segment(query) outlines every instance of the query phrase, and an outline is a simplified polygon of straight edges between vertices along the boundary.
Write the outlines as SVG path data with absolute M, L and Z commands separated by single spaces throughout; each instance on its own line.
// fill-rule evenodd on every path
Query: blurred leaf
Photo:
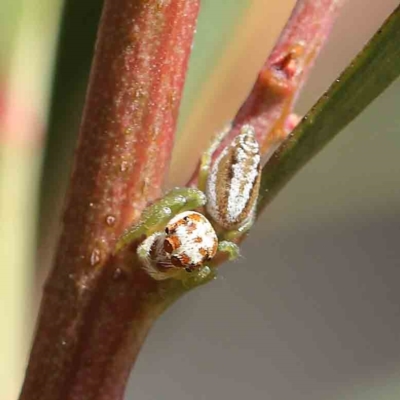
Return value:
M 230 0 L 223 2 L 219 2 L 207 0 L 202 1 L 197 27 L 197 32 L 194 43 L 194 48 L 190 57 L 188 74 L 185 83 L 184 96 L 180 107 L 179 122 L 181 126 L 188 117 L 199 94 L 204 83 L 215 68 L 216 63 L 220 62 L 226 48 L 232 39 L 233 30 L 242 20 L 244 14 L 251 5 L 251 1 L 247 0 L 238 2 L 234 0 Z
M 259 205 L 259 210 L 263 209 L 289 180 L 298 171 L 349 123 L 358 115 L 394 81 L 400 74 L 400 48 L 398 44 L 400 40 L 400 5 L 387 20 L 362 51 L 309 112 L 295 130 L 290 138 L 267 163 L 263 169 Z

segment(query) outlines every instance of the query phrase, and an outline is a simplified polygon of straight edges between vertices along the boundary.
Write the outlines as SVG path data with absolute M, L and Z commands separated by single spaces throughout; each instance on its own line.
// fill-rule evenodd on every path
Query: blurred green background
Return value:
M 191 294 L 171 308 L 158 322 L 150 335 L 132 376 L 127 398 L 151 399 L 166 398 L 184 399 L 243 398 L 314 400 L 321 399 L 398 399 L 400 395 L 400 334 L 399 259 L 397 249 L 400 233 L 400 189 L 399 180 L 400 116 L 398 112 L 400 82 L 396 82 L 296 177 L 271 205 L 244 246 L 241 260 L 224 267 L 217 281 Z M 0 278 L 0 399 L 17 399 L 43 281 L 50 265 L 59 229 L 60 213 L 83 102 L 97 24 L 102 1 L 3 0 L 0 5 L 0 133 L 2 140 L 0 151 L 0 255 L 3 262 Z M 180 135 L 174 154 L 169 185 L 182 183 L 190 173 L 195 155 L 208 140 L 198 132 L 220 126 L 235 112 L 293 5 L 293 0 L 274 2 L 266 0 L 216 2 L 203 0 L 199 24 L 180 116 Z M 398 0 L 348 0 L 346 5 L 299 101 L 298 112 L 302 115 L 329 85 L 398 4 Z

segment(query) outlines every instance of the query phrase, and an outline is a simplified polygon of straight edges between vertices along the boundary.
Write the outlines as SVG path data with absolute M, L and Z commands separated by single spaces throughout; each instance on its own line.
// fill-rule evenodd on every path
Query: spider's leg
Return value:
M 162 198 L 158 200 L 145 209 L 139 222 L 127 230 L 119 239 L 116 245 L 115 252 L 117 252 L 133 242 L 140 239 L 144 236 L 148 237 L 158 231 L 163 231 L 165 226 L 169 220 L 179 213 L 197 208 L 203 206 L 206 202 L 206 198 L 203 192 L 194 188 L 174 188 Z
M 239 247 L 234 243 L 230 241 L 220 241 L 218 247 L 218 252 L 223 252 L 228 254 L 228 256 L 229 260 L 233 260 L 239 257 L 240 253 Z

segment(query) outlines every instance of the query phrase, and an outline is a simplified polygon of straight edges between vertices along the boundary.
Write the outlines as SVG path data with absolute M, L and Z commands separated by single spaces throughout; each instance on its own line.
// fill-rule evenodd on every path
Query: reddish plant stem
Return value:
M 271 54 L 264 64 L 250 93 L 233 120 L 232 128 L 215 153 L 213 158 L 217 157 L 226 145 L 236 137 L 244 124 L 250 124 L 254 126 L 264 159 L 266 161 L 279 146 L 288 136 L 293 125 L 290 115 L 293 111 L 294 104 L 311 69 L 315 60 L 327 39 L 340 8 L 345 0 L 298 0 L 292 12 L 291 16 Z M 190 185 L 195 185 L 197 178 L 197 170 L 190 180 Z
M 264 156 L 271 155 L 278 145 L 284 140 L 290 132 L 285 127 L 286 120 L 293 111 L 293 107 L 311 68 L 322 47 L 328 37 L 339 8 L 345 0 L 298 0 L 291 16 L 271 54 L 262 68 L 254 85 L 248 97 L 235 117 L 232 131 L 229 136 L 236 136 L 243 124 L 250 123 L 255 127 L 257 136 Z
M 144 338 L 154 319 L 173 298 L 164 296 L 165 286 L 153 281 L 138 268 L 129 249 L 117 258 L 111 255 L 116 240 L 123 230 L 136 220 L 147 203 L 159 197 L 170 157 L 178 110 L 199 7 L 199 0 L 172 0 L 165 2 L 154 0 L 106 0 L 103 11 L 74 167 L 63 220 L 63 229 L 53 269 L 46 283 L 34 342 L 20 400 L 122 399 L 127 377 Z

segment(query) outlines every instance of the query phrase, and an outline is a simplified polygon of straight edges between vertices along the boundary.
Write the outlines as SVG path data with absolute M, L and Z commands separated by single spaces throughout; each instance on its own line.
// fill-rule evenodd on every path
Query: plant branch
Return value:
M 295 102 L 320 51 L 328 38 L 333 24 L 340 8 L 345 0 L 298 0 L 286 25 L 272 52 L 266 60 L 247 98 L 240 108 L 233 121 L 231 130 L 215 152 L 213 158 L 215 159 L 226 146 L 239 134 L 241 128 L 245 123 L 254 126 L 264 160 L 268 159 L 272 154 L 287 137 L 293 126 L 293 121 L 298 119 L 291 116 Z M 193 185 L 197 182 L 197 169 L 188 184 Z
M 174 289 L 165 297 L 165 287 L 176 283 L 157 284 L 142 271 L 130 250 L 116 257 L 111 256 L 116 240 L 127 227 L 137 220 L 147 203 L 159 197 L 170 157 L 178 110 L 199 7 L 199 1 L 187 0 L 172 0 L 168 2 L 153 0 L 106 0 L 99 29 L 97 45 L 80 133 L 78 148 L 63 220 L 63 229 L 53 269 L 46 283 L 36 334 L 20 400 L 122 399 L 127 377 L 145 336 L 154 319 L 175 296 Z M 177 288 L 176 292 L 183 292 L 185 288 Z
M 230 138 L 237 135 L 242 125 L 249 123 L 255 127 L 257 137 L 264 157 L 268 156 L 286 139 L 289 132 L 285 126 L 285 122 L 293 111 L 293 106 L 314 63 L 328 37 L 339 10 L 345 0 L 298 0 L 291 16 L 271 54 L 266 61 L 260 72 L 256 81 L 248 97 L 239 110 L 234 120 Z
M 263 168 L 259 204 L 259 213 L 263 210 L 295 173 L 315 155 L 349 123 L 355 118 L 377 97 L 400 75 L 400 48 L 398 44 L 400 40 L 400 7 L 398 7 L 361 52 L 303 119 L 301 123 L 296 127 L 290 137 L 280 148 Z
M 145 205 L 159 197 L 169 161 L 178 108 L 200 1 L 186 0 L 172 0 L 165 2 L 154 0 L 106 0 L 104 8 L 75 164 L 64 216 L 64 227 L 53 270 L 46 284 L 37 331 L 20 400 L 98 400 L 121 399 L 129 373 L 147 333 L 157 316 L 172 302 L 190 288 L 175 280 L 154 281 L 141 269 L 133 248 L 128 247 L 116 255 L 112 254 L 117 239 L 126 228 L 138 219 Z M 259 209 L 263 208 L 296 171 L 399 75 L 400 53 L 397 44 L 400 38 L 399 8 L 364 51 L 295 130 L 294 134 L 266 165 L 263 170 Z M 242 124 L 250 122 L 255 126 L 265 155 L 270 153 L 281 142 L 273 138 L 286 138 L 291 125 L 297 124 L 290 113 L 307 71 L 326 37 L 340 1 L 304 1 L 299 1 L 284 33 L 260 74 L 249 97 L 235 118 L 229 141 Z M 311 36 L 300 35 L 303 29 Z

